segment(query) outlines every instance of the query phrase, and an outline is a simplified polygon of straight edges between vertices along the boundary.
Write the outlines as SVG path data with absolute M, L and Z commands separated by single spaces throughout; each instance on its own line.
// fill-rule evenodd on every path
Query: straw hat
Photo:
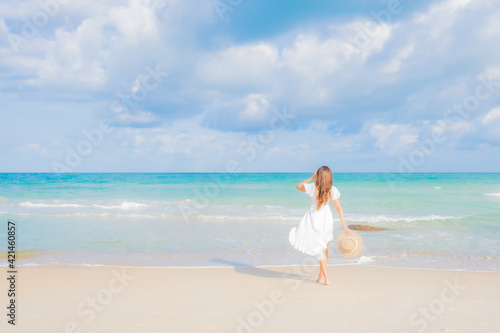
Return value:
M 340 234 L 337 239 L 337 245 L 340 251 L 346 256 L 350 257 L 354 257 L 358 256 L 361 252 L 363 248 L 363 240 L 359 234 L 351 230 L 351 236 L 349 237 L 344 233 Z

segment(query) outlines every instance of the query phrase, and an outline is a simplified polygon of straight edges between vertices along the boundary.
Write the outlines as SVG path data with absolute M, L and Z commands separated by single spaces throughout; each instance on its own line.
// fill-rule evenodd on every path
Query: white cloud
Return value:
M 122 6 L 118 7 L 113 7 L 109 10 L 109 14 L 105 16 L 102 25 L 109 25 L 115 28 L 119 36 L 123 37 L 123 41 L 135 46 L 141 45 L 144 40 L 151 40 L 155 41 L 159 39 L 160 35 L 159 30 L 159 22 L 157 18 L 156 11 L 162 8 L 162 5 L 157 1 L 151 1 L 131 0 L 126 7 Z
M 140 110 L 136 110 L 131 113 L 123 112 L 117 113 L 115 119 L 114 117 L 115 122 L 121 125 L 134 124 L 146 124 L 159 121 L 159 119 L 151 113 L 146 111 Z
M 463 120 L 459 121 L 449 121 L 439 120 L 434 123 L 429 125 L 429 128 L 437 137 L 442 138 L 443 142 L 439 142 L 440 145 L 449 149 L 458 146 L 461 140 L 467 135 L 473 132 L 477 129 L 473 121 L 467 121 Z
M 32 143 L 25 146 L 14 149 L 14 152 L 23 156 L 23 158 L 32 158 L 36 155 L 38 155 L 45 158 L 49 158 L 50 155 L 48 151 L 38 143 Z
M 160 24 L 157 17 L 157 12 L 161 7 L 157 1 L 148 1 L 130 0 L 126 6 L 109 7 L 105 8 L 96 15 L 85 19 L 73 30 L 66 27 L 61 27 L 56 30 L 54 42 L 48 43 L 46 49 L 47 55 L 39 71 L 39 80 L 38 84 L 43 85 L 79 84 L 81 88 L 92 90 L 102 89 L 109 79 L 109 73 L 105 68 L 116 66 L 120 58 L 124 58 L 123 48 L 139 49 L 161 40 L 159 29 Z M 125 58 L 135 54 L 126 54 Z
M 304 143 L 299 143 L 301 144 L 279 144 L 270 148 L 269 147 L 268 155 L 269 155 L 292 156 L 297 157 L 297 155 L 309 154 L 311 152 L 311 148 L 308 144 Z
M 116 149 L 116 155 L 120 158 L 124 158 L 132 154 L 146 158 L 153 156 L 164 156 L 161 158 L 175 158 L 184 159 L 203 158 L 203 156 L 225 156 L 232 147 L 238 147 L 236 137 L 242 137 L 242 134 L 226 133 L 222 134 L 215 130 L 207 129 L 199 126 L 199 119 L 189 119 L 175 120 L 169 126 L 164 125 L 156 128 L 115 128 L 113 142 L 120 145 Z
M 290 102 L 313 106 L 324 105 L 334 96 L 336 87 L 346 75 L 346 70 L 352 68 L 357 71 L 355 67 L 367 60 L 373 54 L 382 51 L 385 43 L 389 40 L 393 27 L 385 24 L 379 25 L 376 34 L 371 34 L 361 45 L 355 36 L 371 27 L 371 21 L 364 20 L 328 28 L 326 32 L 319 31 L 315 32 L 291 34 L 284 39 L 292 42 L 262 41 L 239 45 L 233 45 L 214 52 L 200 54 L 194 79 L 198 84 L 202 81 L 206 89 L 215 89 L 223 90 L 227 93 L 246 88 L 249 93 L 264 93 L 274 99 L 285 98 Z M 345 55 L 345 47 L 347 43 L 356 49 L 352 58 Z
M 8 35 L 9 30 L 3 18 L 0 18 L 0 46 L 4 46 L 3 45 L 7 46 L 9 42 L 7 35 Z
M 269 108 L 269 102 L 264 95 L 257 94 L 250 94 L 246 99 L 246 107 L 244 111 L 240 114 L 240 118 L 244 121 L 261 121 L 266 120 L 269 116 L 268 112 Z
M 498 144 L 500 141 L 500 130 L 499 132 L 500 124 L 500 107 L 496 107 L 498 108 L 491 109 L 487 114 L 483 116 L 478 118 L 479 126 L 476 127 L 480 129 L 478 134 L 483 140 L 492 144 Z
M 17 148 L 16 151 L 25 152 L 29 152 L 38 151 L 40 149 L 40 145 L 37 143 L 32 143 L 25 146 Z
M 420 133 L 420 129 L 407 124 L 389 124 L 389 125 L 377 123 L 371 126 L 369 130 L 369 134 L 376 139 L 376 147 L 388 154 L 391 155 L 400 153 L 409 148 L 414 146 Z
M 481 118 L 481 122 L 484 124 L 487 124 L 500 117 L 500 106 L 499 108 L 491 109 L 493 110 L 489 111 L 486 115 Z
M 0 62 L 8 65 L 18 73 L 26 73 L 18 82 L 23 86 L 50 89 L 62 96 L 77 92 L 81 94 L 89 93 L 93 94 L 113 91 L 120 84 L 131 80 L 148 65 L 153 66 L 161 60 L 165 65 L 174 62 L 179 56 L 179 50 L 172 50 L 180 38 L 176 33 L 184 28 L 186 33 L 192 33 L 193 26 L 210 20 L 210 15 L 205 19 L 199 14 L 200 10 L 206 13 L 207 3 L 201 3 L 197 8 L 190 8 L 185 2 L 176 0 L 163 1 L 151 0 L 139 0 L 119 1 L 112 0 L 101 2 L 81 1 L 76 5 L 72 3 L 60 7 L 56 15 L 35 35 L 26 37 L 22 28 L 10 32 L 17 34 L 26 41 L 19 45 L 18 53 L 11 47 L 4 49 L 6 56 Z M 24 16 L 7 5 L 9 14 L 17 16 L 11 20 L 21 23 Z M 31 6 L 21 12 L 33 13 L 41 9 L 31 0 Z M 199 21 L 182 20 L 187 16 L 198 17 Z M 73 19 L 69 24 L 64 18 L 69 16 Z
M 342 137 L 332 138 L 328 145 L 330 151 L 340 153 L 353 153 L 359 151 L 363 148 L 364 135 L 356 135 L 348 137 Z
M 19 33 L 19 22 L 41 8 L 36 1 L 24 1 L 15 5 L 2 2 L 0 8 L 5 20 L 0 19 L 0 98 L 7 100 L 35 100 L 39 98 L 73 100 L 76 106 L 82 100 L 91 100 L 107 111 L 118 90 L 124 95 L 137 92 L 145 74 L 145 67 L 158 64 L 172 75 L 132 112 L 119 114 L 115 120 L 121 127 L 112 135 L 117 155 L 116 161 L 132 155 L 158 162 L 158 155 L 216 165 L 213 156 L 225 156 L 245 138 L 245 132 L 254 133 L 268 125 L 267 119 L 273 107 L 287 105 L 296 111 L 299 121 L 283 134 L 289 142 L 277 142 L 269 146 L 268 161 L 289 161 L 295 150 L 304 160 L 320 158 L 322 149 L 337 155 L 346 152 L 359 156 L 370 151 L 387 155 L 397 154 L 415 145 L 426 132 L 441 131 L 449 137 L 445 148 L 449 149 L 474 136 L 476 141 L 497 140 L 494 131 L 499 118 L 493 98 L 480 105 L 490 112 L 482 117 L 474 115 L 466 122 L 449 124 L 442 121 L 444 111 L 473 93 L 479 74 L 500 81 L 500 68 L 495 65 L 500 43 L 500 8 L 497 1 L 459 0 L 438 1 L 416 14 L 394 17 L 391 24 L 375 25 L 374 21 L 360 16 L 340 21 L 332 19 L 297 26 L 269 37 L 244 38 L 228 29 L 214 14 L 211 1 L 201 1 L 195 6 L 186 1 L 106 0 L 97 2 L 85 1 L 71 2 L 35 37 L 16 54 L 6 43 L 7 31 Z M 59 150 L 68 144 L 63 138 L 74 137 L 75 130 L 62 129 L 49 141 L 60 140 Z M 53 150 L 47 141 L 40 140 L 40 146 L 24 146 L 24 151 Z M 101 115 L 101 110 L 94 106 L 80 111 Z M 43 108 L 33 107 L 33 112 L 42 112 Z M 346 55 L 346 44 L 352 53 Z M 347 136 L 339 128 L 347 128 Z
M 46 51 L 47 55 L 40 65 L 38 72 L 38 80 L 33 83 L 40 86 L 45 85 L 63 86 L 70 84 L 77 84 L 91 90 L 96 89 L 101 89 L 106 82 L 105 64 L 101 56 L 101 46 L 103 38 L 101 28 L 98 22 L 94 19 L 85 19 L 75 32 L 69 32 L 62 28 L 57 30 L 55 34 L 55 41 L 47 43 Z
M 300 79 L 316 80 L 326 75 L 332 74 L 336 70 L 340 69 L 345 60 L 340 48 L 339 41 L 333 38 L 326 39 L 322 39 L 317 35 L 313 35 L 299 34 L 291 47 L 283 49 L 282 53 L 284 65 L 288 68 L 293 75 L 299 75 Z
M 443 33 L 446 30 L 453 26 L 455 22 L 458 18 L 460 13 L 472 0 L 449 0 L 438 2 L 430 7 L 428 11 L 415 16 L 415 23 L 424 24 L 431 38 L 439 38 Z
M 283 64 L 287 66 L 293 76 L 298 74 L 301 79 L 317 80 L 323 77 L 332 75 L 334 72 L 344 68 L 347 63 L 354 61 L 357 63 L 365 61 L 370 55 L 381 51 L 390 37 L 393 27 L 386 24 L 377 25 L 375 30 L 373 21 L 357 21 L 336 27 L 331 27 L 325 38 L 316 33 L 305 34 L 305 33 L 298 34 L 292 45 L 284 48 L 282 52 L 283 58 Z M 372 33 L 373 29 L 376 33 Z
M 400 70 L 404 60 L 408 58 L 413 52 L 414 48 L 414 44 L 413 43 L 401 49 L 391 61 L 389 64 L 382 68 L 382 72 L 390 73 L 394 73 Z
M 338 28 L 341 38 L 340 44 L 342 47 L 344 58 L 349 62 L 359 60 L 362 62 L 366 60 L 369 56 L 383 50 L 385 45 L 389 40 L 394 29 L 396 29 L 400 24 L 389 25 L 389 24 L 375 22 L 372 20 L 359 20 L 343 25 Z
M 477 77 L 478 78 L 482 77 L 487 78 L 488 81 L 493 81 L 497 83 L 497 85 L 500 80 L 500 67 L 494 66 L 488 68 Z
M 482 22 L 482 26 L 478 30 L 478 36 L 483 39 L 487 39 L 499 37 L 500 35 L 500 11 L 496 10 L 498 11 L 495 11 L 488 17 Z
M 211 85 L 213 84 L 224 87 L 230 86 L 231 87 L 251 87 L 255 89 L 261 89 L 268 86 L 273 80 L 272 74 L 279 68 L 278 57 L 278 51 L 276 47 L 268 43 L 257 43 L 248 45 L 234 46 L 212 53 L 200 55 L 200 62 L 198 66 L 198 71 L 201 81 Z

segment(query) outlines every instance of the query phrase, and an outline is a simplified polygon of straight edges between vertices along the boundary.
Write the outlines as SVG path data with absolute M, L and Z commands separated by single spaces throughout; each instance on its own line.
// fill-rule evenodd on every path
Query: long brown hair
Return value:
M 317 207 L 318 211 L 325 203 L 327 203 L 329 198 L 331 198 L 331 190 L 333 182 L 332 181 L 332 173 L 329 167 L 325 166 L 321 166 L 316 172 L 316 180 L 315 184 L 317 189 L 317 195 L 316 199 L 317 203 Z

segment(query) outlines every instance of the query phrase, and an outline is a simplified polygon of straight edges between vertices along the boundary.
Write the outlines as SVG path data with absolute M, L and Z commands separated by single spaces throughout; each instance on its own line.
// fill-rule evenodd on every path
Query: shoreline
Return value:
M 254 265 L 230 266 L 226 265 L 222 266 L 137 266 L 115 265 L 104 265 L 94 264 L 96 265 L 86 264 L 72 265 L 70 264 L 49 266 L 32 264 L 26 265 L 18 264 L 17 267 L 23 269 L 27 268 L 58 269 L 100 268 L 119 268 L 142 269 L 212 269 L 225 268 L 229 269 L 242 268 L 276 268 L 309 267 L 319 267 L 319 264 L 309 265 L 299 265 L 301 264 L 293 265 L 288 264 L 282 265 Z M 425 271 L 463 272 L 480 273 L 500 273 L 500 270 L 495 271 L 491 270 L 478 270 L 460 269 L 438 268 L 405 267 L 403 267 L 376 265 L 370 265 L 354 263 L 346 263 L 344 264 L 327 264 L 327 267 L 342 267 L 346 266 L 353 267 L 351 266 L 360 267 L 371 267 L 387 269 L 393 269 Z M 0 269 L 7 269 L 7 266 L 0 266 Z
M 18 325 L 12 326 L 3 321 L 0 325 L 5 332 L 83 332 L 232 332 L 241 333 L 264 332 L 329 332 L 333 330 L 345 333 L 420 332 L 493 332 L 500 324 L 496 311 L 500 306 L 500 287 L 497 272 L 481 272 L 405 269 L 356 265 L 328 266 L 331 285 L 325 286 L 315 282 L 319 268 L 314 266 L 193 268 L 189 269 L 176 268 L 64 267 L 19 267 L 18 272 Z M 7 290 L 7 280 L 1 279 L 0 290 Z M 7 293 L 2 293 L 2 302 L 6 304 Z

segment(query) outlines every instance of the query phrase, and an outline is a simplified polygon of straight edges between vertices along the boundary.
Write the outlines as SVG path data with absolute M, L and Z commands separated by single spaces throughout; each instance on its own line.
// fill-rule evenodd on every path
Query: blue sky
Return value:
M 110 0 L 98 1 L 32 0 L 0 3 L 0 172 L 226 172 L 229 164 L 244 172 L 307 172 L 325 164 L 340 172 L 500 172 L 500 3 L 488 0 L 402 1 L 326 1 L 202 0 L 198 1 Z

